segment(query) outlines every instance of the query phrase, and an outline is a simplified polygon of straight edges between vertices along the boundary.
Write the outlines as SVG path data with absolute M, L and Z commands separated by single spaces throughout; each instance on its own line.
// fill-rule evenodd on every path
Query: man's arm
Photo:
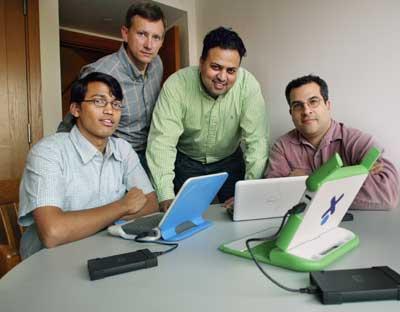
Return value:
M 122 218 L 122 219 L 127 220 L 135 219 L 136 218 L 150 214 L 155 213 L 160 211 L 158 203 L 156 193 L 152 192 L 148 194 L 144 194 L 147 200 L 145 206 L 137 212 L 132 214 L 128 214 L 123 217 Z
M 154 110 L 147 144 L 146 157 L 160 205 L 163 206 L 163 202 L 168 200 L 168 202 L 175 197 L 173 181 L 174 177 L 174 165 L 177 151 L 176 147 L 180 136 L 183 132 L 182 114 L 182 104 L 179 95 L 179 85 L 174 76 L 171 76 L 164 85 L 161 91 Z
M 274 144 L 269 154 L 268 165 L 264 175 L 265 178 L 285 177 L 289 176 L 292 170 L 285 155 L 284 150 L 281 145 L 281 143 L 278 139 Z
M 399 177 L 396 169 L 392 163 L 385 158 L 381 157 L 378 161 L 378 166 L 374 166 L 371 170 L 361 189 L 354 200 L 351 207 L 352 209 L 381 210 L 392 209 L 397 207 L 399 200 Z
M 377 162 L 377 165 L 372 169 L 352 204 L 351 209 L 360 209 L 383 210 L 397 207 L 399 196 L 399 178 L 397 170 L 391 162 L 381 155 Z M 373 140 L 372 136 L 359 130 L 350 128 L 343 126 L 342 130 L 343 136 L 343 152 L 345 161 L 349 164 L 359 164 L 366 153 L 373 147 L 377 147 L 382 150 L 377 143 Z
M 38 207 L 33 212 L 33 216 L 37 226 L 39 236 L 43 244 L 48 248 L 54 247 L 63 244 L 81 239 L 91 235 L 106 227 L 116 220 L 126 215 L 137 214 L 143 208 L 147 201 L 146 197 L 140 189 L 133 188 L 120 200 L 110 204 L 95 208 L 77 211 L 62 211 L 60 207 L 50 206 Z
M 242 132 L 242 136 L 245 146 L 244 158 L 246 168 L 245 179 L 258 179 L 262 177 L 264 172 L 268 155 L 269 126 L 268 122 L 266 106 L 258 83 L 254 77 L 251 75 L 247 81 L 249 85 L 249 91 L 244 100 L 243 98 L 243 113 L 241 117 L 240 125 Z

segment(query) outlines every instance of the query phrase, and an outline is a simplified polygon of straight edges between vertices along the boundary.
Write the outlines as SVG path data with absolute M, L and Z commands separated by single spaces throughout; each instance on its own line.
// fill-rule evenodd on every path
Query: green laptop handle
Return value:
M 380 150 L 375 147 L 373 147 L 365 154 L 360 164 L 366 168 L 369 172 L 371 170 L 381 154 Z
M 317 191 L 329 175 L 336 171 L 338 169 L 343 166 L 343 162 L 338 153 L 336 153 L 326 162 L 317 170 L 311 175 L 307 178 L 306 182 L 307 190 L 313 192 Z
M 341 158 L 337 152 L 325 163 L 317 170 L 311 175 L 307 178 L 306 182 L 307 190 L 312 192 L 316 192 L 322 184 L 328 180 L 332 179 L 336 179 L 341 177 L 359 174 L 363 171 L 367 171 L 371 170 L 374 164 L 375 164 L 381 153 L 379 149 L 373 146 L 364 156 L 361 161 L 359 165 L 351 166 L 341 170 L 342 171 L 336 171 L 343 166 L 343 162 Z

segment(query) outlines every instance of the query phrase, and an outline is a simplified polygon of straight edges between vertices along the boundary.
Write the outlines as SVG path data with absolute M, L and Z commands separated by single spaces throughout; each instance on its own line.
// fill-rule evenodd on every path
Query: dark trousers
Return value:
M 150 178 L 150 170 L 147 163 L 146 156 L 146 150 L 142 150 L 144 151 L 136 151 L 137 154 L 139 158 L 140 162 L 146 173 L 149 178 Z
M 245 167 L 242 150 L 239 147 L 233 154 L 220 161 L 208 164 L 202 164 L 202 163 L 192 159 L 184 154 L 178 151 L 175 163 L 175 177 L 174 181 L 175 193 L 177 193 L 187 179 L 191 177 L 223 172 L 227 172 L 229 175 L 226 181 L 218 193 L 218 201 L 223 202 L 234 195 L 235 183 L 240 180 L 244 180 Z

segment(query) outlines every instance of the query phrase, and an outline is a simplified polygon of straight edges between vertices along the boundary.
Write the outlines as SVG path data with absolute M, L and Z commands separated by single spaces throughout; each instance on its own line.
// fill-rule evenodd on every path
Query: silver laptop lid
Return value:
M 306 188 L 305 183 L 307 176 L 300 176 L 296 177 L 287 177 L 240 181 L 236 183 L 234 204 L 233 219 L 235 221 L 280 217 L 284 215 L 288 210 L 298 203 Z

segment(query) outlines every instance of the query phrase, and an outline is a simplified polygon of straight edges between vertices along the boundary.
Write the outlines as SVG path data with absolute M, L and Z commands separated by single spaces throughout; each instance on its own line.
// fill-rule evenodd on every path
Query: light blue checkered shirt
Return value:
M 118 51 L 106 56 L 91 64 L 84 66 L 81 71 L 81 77 L 93 72 L 100 72 L 108 74 L 116 78 L 121 85 L 124 96 L 123 104 L 126 105 L 122 111 L 121 119 L 118 128 L 114 136 L 122 138 L 129 142 L 136 151 L 144 151 L 146 148 L 148 134 L 153 110 L 160 91 L 163 72 L 163 66 L 159 55 L 148 65 L 144 77 L 129 58 L 123 45 Z M 73 119 L 72 115 L 68 113 L 59 127 L 57 131 L 65 132 L 70 130 L 73 125 Z
M 109 138 L 104 155 L 95 148 L 87 139 L 83 137 L 78 128 L 74 126 L 70 133 L 58 133 L 47 137 L 43 139 L 33 147 L 29 154 L 21 183 L 20 196 L 19 223 L 24 226 L 29 226 L 21 241 L 21 254 L 24 258 L 37 251 L 43 247 L 38 237 L 32 213 L 35 208 L 46 206 L 55 206 L 60 208 L 64 211 L 82 210 L 102 206 L 121 199 L 127 191 L 133 187 L 139 188 L 146 194 L 153 191 L 151 184 L 139 161 L 137 154 L 126 141 L 118 138 Z

